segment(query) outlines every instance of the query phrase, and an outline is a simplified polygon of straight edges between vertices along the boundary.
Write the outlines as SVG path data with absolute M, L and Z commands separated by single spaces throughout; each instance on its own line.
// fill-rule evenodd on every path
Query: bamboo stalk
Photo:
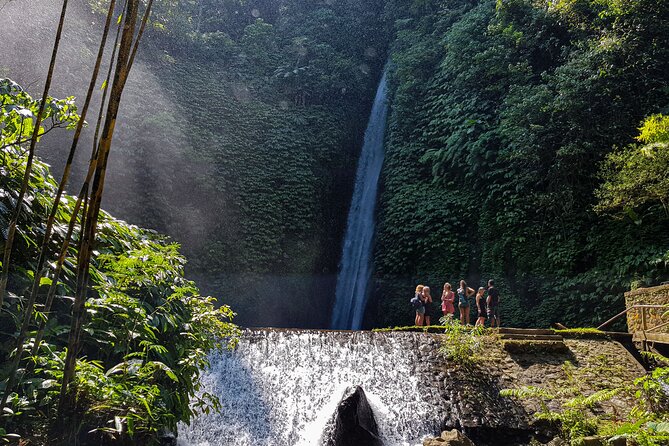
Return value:
M 58 416 L 62 421 L 68 406 L 69 385 L 74 375 L 76 358 L 79 349 L 85 302 L 87 293 L 90 270 L 90 262 L 92 254 L 105 178 L 107 163 L 124 85 L 128 75 L 130 52 L 137 19 L 138 5 L 138 0 L 128 0 L 115 70 L 114 81 L 111 89 L 104 126 L 98 149 L 96 164 L 90 199 L 77 266 L 77 288 L 72 313 L 72 321 L 68 338 L 68 345 L 59 403 Z
M 28 188 L 34 157 L 36 144 L 52 79 L 68 5 L 68 0 L 64 0 L 54 42 L 53 49 L 42 98 L 38 111 L 30 145 L 29 152 L 21 188 L 8 228 L 8 233 L 4 249 L 2 267 L 2 272 L 0 276 L 0 311 L 1 311 L 9 275 L 9 269 L 14 238 L 23 200 Z M 0 403 L 0 410 L 5 407 L 17 375 L 13 373 L 8 376 L 8 381 Z M 26 307 L 21 331 L 25 334 L 23 328 L 26 324 L 26 319 L 30 320 L 33 304 Z M 14 360 L 17 366 L 20 359 L 20 351 L 18 351 Z M 17 343 L 22 351 L 23 341 L 20 335 Z
M 2 400 L 1 407 L 5 404 L 16 383 L 20 381 L 22 374 L 17 373 L 23 352 L 23 345 L 26 339 L 40 285 L 44 272 L 44 266 L 48 253 L 49 244 L 60 201 L 68 181 L 75 154 L 96 83 L 106 43 L 115 4 L 115 0 L 111 0 L 109 9 L 98 53 L 79 121 L 77 125 L 64 170 L 51 210 L 48 216 L 44 235 L 39 254 L 37 265 L 34 274 L 34 280 L 27 303 L 25 304 L 22 322 L 16 342 L 16 353 L 9 372 L 9 377 Z M 53 277 L 51 288 L 57 286 L 57 278 Z M 77 210 L 72 213 L 76 221 Z M 68 227 L 68 236 L 72 235 Z M 63 245 L 68 245 L 68 241 L 64 241 Z M 39 346 L 38 341 L 34 345 Z M 41 326 L 45 325 L 43 320 Z
M 71 215 L 67 233 L 61 246 L 61 250 L 54 269 L 52 281 L 45 300 L 44 313 L 48 314 L 52 306 L 61 272 L 71 240 L 71 238 L 83 200 L 84 206 L 81 220 L 82 234 L 88 200 L 87 196 L 91 181 L 95 170 L 97 151 L 97 144 L 94 144 L 89 162 L 89 168 Z M 121 26 L 120 21 L 117 27 L 115 40 L 105 81 L 106 85 L 109 85 L 114 64 L 113 63 L 120 34 Z M 33 357 L 37 354 L 44 335 L 46 320 L 42 318 L 38 328 L 32 352 Z M 97 141 L 99 131 L 104 109 L 108 88 L 105 88 L 103 94 L 97 121 L 94 141 Z
M 52 80 L 66 13 L 68 4 L 68 0 L 63 0 L 63 4 L 54 43 L 50 62 L 45 83 L 42 97 L 38 111 L 28 153 L 28 157 L 20 191 L 8 227 L 8 233 L 4 248 L 2 266 L 2 272 L 0 275 L 0 311 L 2 308 L 8 280 L 12 249 L 16 231 L 16 226 L 20 215 L 22 203 L 28 188 L 34 158 L 37 139 L 39 135 L 39 129 L 42 122 L 45 107 Z M 5 397 L 0 404 L 0 409 L 5 406 L 6 401 Z

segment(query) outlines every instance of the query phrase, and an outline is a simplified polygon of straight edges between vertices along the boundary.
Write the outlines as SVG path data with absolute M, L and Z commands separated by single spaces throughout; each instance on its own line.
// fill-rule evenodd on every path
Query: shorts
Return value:
M 426 307 L 422 306 L 416 309 L 416 313 L 420 315 L 424 315 L 425 313 L 425 308 Z
M 498 306 L 496 307 L 491 307 L 487 309 L 487 317 L 490 319 L 494 318 L 499 319 L 499 308 Z

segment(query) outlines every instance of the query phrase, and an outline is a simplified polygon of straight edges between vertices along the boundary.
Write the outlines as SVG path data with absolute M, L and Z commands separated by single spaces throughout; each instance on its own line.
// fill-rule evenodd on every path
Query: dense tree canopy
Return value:
M 665 212 L 649 203 L 643 208 L 644 220 L 616 219 L 595 214 L 596 191 L 603 180 L 602 203 L 613 201 L 610 191 L 622 192 L 624 176 L 614 179 L 610 170 L 630 162 L 630 152 L 609 158 L 601 178 L 600 164 L 613 149 L 631 143 L 644 117 L 660 112 L 669 105 L 669 8 L 664 0 L 535 2 L 526 0 L 434 2 L 388 3 L 387 10 L 395 22 L 396 38 L 392 49 L 394 94 L 389 133 L 377 249 L 377 316 L 381 324 L 398 324 L 409 317 L 408 294 L 415 282 L 426 281 L 435 287 L 464 278 L 476 284 L 494 276 L 502 284 L 502 320 L 508 325 L 544 325 L 556 321 L 580 325 L 601 322 L 622 307 L 622 293 L 635 283 L 655 284 L 668 277 L 666 254 L 669 244 L 669 221 Z M 643 181 L 656 181 L 654 190 L 646 183 L 626 186 L 642 188 L 648 196 L 666 191 L 666 167 L 660 167 L 660 151 L 644 167 L 627 165 L 629 178 L 648 169 Z M 634 204 L 643 205 L 647 197 L 641 194 Z
M 183 244 L 191 271 L 205 290 L 220 295 L 240 313 L 239 323 L 255 325 L 327 326 L 357 154 L 376 82 L 391 45 L 391 108 L 376 249 L 375 297 L 368 324 L 397 325 L 411 319 L 406 293 L 422 280 L 439 289 L 444 281 L 500 279 L 505 324 L 542 325 L 555 320 L 578 325 L 597 322 L 622 306 L 621 293 L 632 285 L 666 280 L 667 216 L 662 207 L 662 144 L 634 140 L 646 118 L 669 111 L 667 0 L 454 1 L 432 0 L 399 1 L 179 0 L 158 3 L 141 58 L 143 77 L 131 78 L 116 141 L 119 147 L 110 161 L 106 206 L 125 219 L 172 235 Z M 74 32 L 85 42 L 91 15 Z M 638 171 L 644 171 L 642 190 L 651 195 L 630 195 L 631 188 L 640 189 Z M 48 161 L 58 166 L 58 150 L 44 152 Z M 629 195 L 622 206 L 608 192 Z M 92 1 L 93 10 L 107 3 Z

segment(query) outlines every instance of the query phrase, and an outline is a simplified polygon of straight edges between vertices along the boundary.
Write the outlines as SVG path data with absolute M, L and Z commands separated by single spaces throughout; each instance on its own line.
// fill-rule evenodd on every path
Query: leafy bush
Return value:
M 483 350 L 482 337 L 486 332 L 486 328 L 479 326 L 474 328 L 462 326 L 458 320 L 443 318 L 440 321 L 446 326 L 445 335 L 440 348 L 440 352 L 446 356 L 446 358 L 459 364 L 464 366 L 468 366 L 477 362 L 479 355 Z
M 175 430 L 178 422 L 188 422 L 195 412 L 216 409 L 219 403 L 213 395 L 198 394 L 200 370 L 207 365 L 207 355 L 210 350 L 234 343 L 238 330 L 230 322 L 234 314 L 225 304 L 216 309 L 214 297 L 201 297 L 196 287 L 184 277 L 185 259 L 178 252 L 178 245 L 161 235 L 117 220 L 103 211 L 98 222 L 97 255 L 91 266 L 91 288 L 86 305 L 87 316 L 83 328 L 83 346 L 75 367 L 76 409 L 64 429 L 68 435 L 85 435 L 89 430 L 115 438 L 131 437 L 142 444 L 151 444 L 160 430 Z M 77 251 L 74 242 L 68 252 L 54 305 L 47 314 L 41 301 L 33 323 L 47 321 L 44 342 L 34 349 L 35 331 L 28 337 L 23 350 L 32 353 L 19 372 L 20 380 L 2 416 L 6 434 L 13 431 L 43 441 L 48 426 L 54 417 L 61 385 L 63 364 L 71 316 L 71 296 L 75 287 L 74 267 Z M 25 303 L 22 296 L 31 284 L 37 251 L 57 185 L 46 164 L 36 160 L 31 174 L 29 191 L 21 205 L 17 242 L 10 270 L 9 296 L 0 312 L 0 332 L 7 341 L 0 344 L 0 391 L 4 392 L 15 338 Z M 21 145 L 23 137 L 16 124 L 16 103 L 28 111 L 37 103 L 13 83 L 3 81 L 0 86 L 11 86 L 0 91 L 0 102 L 3 106 L 0 123 L 4 145 L 0 150 L 0 220 L 3 235 L 25 168 L 26 154 Z M 61 201 L 49 254 L 54 257 L 62 243 L 76 199 L 66 195 Z M 44 292 L 51 283 L 55 264 L 51 263 L 42 283 Z M 72 103 L 50 100 L 54 108 L 60 104 L 59 118 Z M 24 119 L 33 119 L 26 113 Z
M 536 419 L 544 420 L 559 426 L 564 437 L 574 446 L 581 446 L 583 437 L 597 434 L 613 439 L 620 437 L 628 438 L 641 446 L 658 446 L 666 444 L 669 439 L 669 400 L 666 393 L 667 380 L 669 376 L 669 368 L 657 368 L 650 374 L 634 381 L 634 385 L 602 389 L 589 395 L 583 394 L 579 388 L 573 365 L 567 361 L 563 367 L 567 378 L 567 384 L 556 390 L 529 386 L 513 389 L 505 389 L 500 392 L 500 396 L 533 400 L 539 404 L 540 409 L 535 415 Z M 600 404 L 618 396 L 633 398 L 636 403 L 627 415 L 613 417 L 604 416 L 597 409 Z M 556 410 L 549 408 L 548 402 L 560 400 L 560 407 Z

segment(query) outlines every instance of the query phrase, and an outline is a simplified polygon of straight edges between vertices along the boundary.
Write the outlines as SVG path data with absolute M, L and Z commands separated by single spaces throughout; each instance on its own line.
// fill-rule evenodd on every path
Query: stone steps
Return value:
M 508 340 L 541 341 L 548 341 L 563 342 L 563 337 L 560 335 L 551 334 L 553 335 L 543 335 L 521 334 L 501 334 L 500 336 L 502 340 Z
M 510 335 L 555 335 L 554 331 L 551 329 L 532 329 L 510 328 L 500 328 L 497 332 L 501 335 L 509 334 Z

